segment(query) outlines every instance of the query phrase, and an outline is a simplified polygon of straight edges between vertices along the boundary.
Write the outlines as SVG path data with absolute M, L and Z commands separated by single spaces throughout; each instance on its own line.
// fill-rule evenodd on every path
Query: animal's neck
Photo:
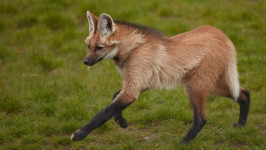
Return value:
M 123 30 L 120 29 L 119 34 L 120 32 L 120 41 L 118 45 L 119 51 L 116 57 L 113 58 L 114 61 L 117 66 L 120 67 L 125 63 L 128 58 L 129 56 L 130 58 L 131 53 L 137 49 L 143 44 L 147 41 L 145 35 L 139 33 L 137 29 L 133 30 L 130 30 L 122 31 L 126 29 L 123 28 Z

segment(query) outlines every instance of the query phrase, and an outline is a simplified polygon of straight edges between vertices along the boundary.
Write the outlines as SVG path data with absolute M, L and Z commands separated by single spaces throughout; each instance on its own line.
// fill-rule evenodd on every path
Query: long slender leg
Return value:
M 240 106 L 240 110 L 239 119 L 238 123 L 234 124 L 235 127 L 240 127 L 245 125 L 246 124 L 249 111 L 250 99 L 250 92 L 248 90 L 241 88 L 240 93 L 240 95 L 237 101 L 238 102 Z
M 206 123 L 205 108 L 206 98 L 206 94 L 199 92 L 195 92 L 189 91 L 189 92 L 187 91 L 191 105 L 191 106 L 193 110 L 193 121 L 192 126 L 186 135 L 179 144 L 185 143 L 186 144 L 187 144 L 196 137 L 196 136 L 201 130 L 205 124 Z
M 136 100 L 137 99 L 133 97 L 122 93 L 118 95 L 120 96 L 118 97 L 117 97 L 115 101 L 112 101 L 112 103 L 101 111 L 95 115 L 95 116 L 90 122 L 86 124 L 78 130 L 76 131 L 72 134 L 70 139 L 73 141 L 76 141 L 84 139 L 89 133 L 98 127 L 102 125 L 112 117 L 116 114 L 120 112 Z
M 237 100 L 238 103 L 240 107 L 240 111 L 238 123 L 234 124 L 234 127 L 240 127 L 246 124 L 249 111 L 250 99 L 250 92 L 247 90 L 243 88 L 240 88 L 240 92 L 239 97 Z M 234 99 L 231 93 L 227 84 L 224 76 L 221 76 L 217 82 L 216 88 L 212 91 L 212 94 L 226 97 L 230 98 L 234 100 Z
M 121 126 L 119 127 L 125 128 L 129 127 L 128 126 L 126 119 L 122 116 L 122 111 L 119 112 L 114 115 L 114 120 L 117 121 L 115 122 Z M 122 90 L 120 90 L 115 93 L 114 94 L 112 98 L 112 101 L 115 99 L 120 92 Z
M 240 127 L 246 124 L 249 111 L 250 99 L 250 92 L 247 90 L 243 88 L 240 88 L 240 92 L 239 97 L 237 100 L 238 103 L 240 107 L 240 111 L 238 123 L 234 124 L 235 127 Z M 212 94 L 226 97 L 230 98 L 234 100 L 234 99 L 230 91 L 224 76 L 221 76 L 217 82 L 216 87 L 212 92 Z

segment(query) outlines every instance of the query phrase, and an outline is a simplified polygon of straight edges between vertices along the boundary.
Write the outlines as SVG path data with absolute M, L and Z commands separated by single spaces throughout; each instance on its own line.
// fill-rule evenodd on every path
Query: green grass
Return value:
M 115 1 L 89 0 L 1 0 L 0 5 L 0 149 L 91 149 L 95 150 L 102 149 L 194 149 L 266 149 L 266 101 L 266 44 L 266 2 L 262 0 L 227 0 L 219 1 L 209 0 L 165 1 L 155 0 L 147 1 L 139 0 L 133 1 L 119 0 Z M 103 12 L 111 14 L 113 18 L 135 22 L 154 27 L 169 35 L 173 35 L 190 30 L 198 26 L 208 24 L 223 30 L 233 40 L 238 52 L 238 63 L 241 85 L 251 91 L 251 106 L 247 127 L 240 129 L 233 128 L 232 124 L 238 120 L 239 106 L 234 101 L 224 98 L 210 96 L 207 105 L 207 124 L 190 145 L 176 148 L 175 146 L 183 137 L 191 126 L 192 118 L 189 102 L 182 88 L 170 91 L 160 90 L 144 92 L 135 103 L 124 111 L 124 115 L 130 126 L 126 129 L 122 129 L 112 120 L 90 134 L 85 140 L 78 142 L 69 141 L 70 134 L 86 123 L 99 111 L 109 104 L 113 93 L 121 88 L 121 80 L 119 75 L 111 61 L 104 61 L 91 68 L 83 65 L 82 61 L 86 54 L 86 46 L 83 41 L 88 34 L 88 25 L 86 17 L 86 9 L 98 15 Z

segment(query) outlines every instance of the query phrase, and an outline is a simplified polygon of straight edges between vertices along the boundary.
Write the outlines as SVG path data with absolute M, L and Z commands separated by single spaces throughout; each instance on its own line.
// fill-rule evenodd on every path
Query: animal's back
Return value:
M 183 78 L 184 82 L 188 82 L 188 80 L 197 80 L 192 82 L 197 82 L 199 87 L 204 87 L 210 90 L 215 88 L 217 81 L 220 76 L 224 76 L 224 77 L 233 96 L 233 97 L 237 98 L 239 94 L 239 89 L 238 76 L 236 64 L 236 55 L 235 48 L 233 44 L 229 38 L 221 31 L 213 27 L 209 26 L 201 26 L 191 31 L 171 37 L 168 52 L 172 54 L 178 62 L 178 64 L 182 64 L 184 69 L 186 72 Z
M 230 41 L 228 37 L 219 30 L 213 27 L 209 26 L 203 26 L 195 29 L 191 31 L 187 32 L 168 38 L 164 41 L 160 42 L 155 40 L 151 40 L 143 45 L 140 49 L 132 53 L 130 61 L 130 69 L 133 72 L 139 72 L 139 76 L 143 81 L 143 87 L 148 88 L 163 88 L 170 89 L 176 87 L 184 78 L 189 76 L 191 72 L 202 65 L 208 65 L 203 69 L 214 69 L 214 75 L 212 75 L 211 71 L 205 70 L 201 70 L 205 72 L 209 72 L 209 74 L 205 74 L 202 76 L 215 76 L 212 81 L 214 82 L 219 74 L 222 72 L 231 56 L 230 57 L 230 53 L 234 53 L 234 46 Z
M 177 63 L 182 65 L 187 71 L 192 69 L 200 65 L 203 60 L 207 61 L 213 65 L 220 65 L 225 66 L 230 58 L 235 56 L 235 50 L 234 46 L 228 37 L 224 33 L 217 29 L 213 27 L 209 26 L 201 26 L 191 31 L 187 32 L 171 37 L 167 45 L 167 51 L 169 55 L 173 56 Z

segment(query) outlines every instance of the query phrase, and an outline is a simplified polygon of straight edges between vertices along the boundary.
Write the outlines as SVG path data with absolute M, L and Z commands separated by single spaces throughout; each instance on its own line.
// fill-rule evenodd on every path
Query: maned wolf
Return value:
M 248 90 L 239 87 L 238 74 L 236 63 L 236 53 L 234 45 L 230 40 L 222 31 L 210 26 L 202 26 L 190 31 L 170 37 L 148 27 L 121 21 L 113 21 L 110 15 L 102 13 L 99 18 L 88 11 L 87 16 L 89 24 L 89 35 L 84 42 L 88 45 L 88 52 L 84 62 L 87 65 L 91 66 L 104 59 L 112 59 L 119 71 L 123 80 L 122 89 L 114 94 L 112 103 L 101 111 L 88 123 L 72 134 L 71 139 L 74 141 L 83 139 L 92 131 L 103 124 L 113 116 L 115 120 L 121 127 L 126 128 L 127 124 L 126 120 L 122 117 L 122 110 L 137 100 L 140 93 L 146 90 L 151 89 L 163 88 L 170 89 L 177 87 L 179 84 L 183 84 L 191 104 L 193 111 L 193 125 L 180 143 L 188 143 L 195 138 L 206 122 L 205 108 L 207 95 L 211 94 L 228 97 L 235 100 L 240 104 L 240 114 L 238 122 L 234 126 L 239 127 L 246 124 L 249 110 L 250 95 Z

